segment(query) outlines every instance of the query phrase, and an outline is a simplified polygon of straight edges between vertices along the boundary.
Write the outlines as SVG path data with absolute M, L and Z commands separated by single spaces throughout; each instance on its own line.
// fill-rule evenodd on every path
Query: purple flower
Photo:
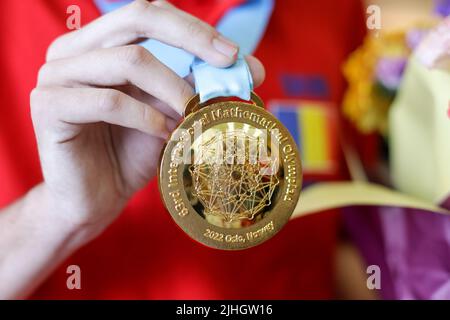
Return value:
M 376 67 L 375 74 L 376 78 L 381 85 L 390 90 L 396 91 L 400 85 L 406 65 L 408 59 L 401 57 L 384 57 L 379 60 Z
M 435 7 L 434 12 L 443 17 L 449 16 L 450 14 L 450 0 L 435 0 Z
M 413 29 L 406 33 L 406 42 L 408 47 L 412 50 L 414 50 L 421 42 L 429 32 L 428 30 L 420 29 Z

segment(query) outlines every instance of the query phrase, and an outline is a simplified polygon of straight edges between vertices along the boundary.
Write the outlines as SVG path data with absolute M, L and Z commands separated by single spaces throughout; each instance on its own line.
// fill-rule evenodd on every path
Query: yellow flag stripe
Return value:
M 302 155 L 304 170 L 313 171 L 319 171 L 328 170 L 330 166 L 330 150 L 328 138 L 329 133 L 328 130 L 328 125 L 326 115 L 322 109 L 311 105 L 304 105 L 299 111 L 297 115 L 301 130 L 300 133 L 300 137 L 302 148 Z

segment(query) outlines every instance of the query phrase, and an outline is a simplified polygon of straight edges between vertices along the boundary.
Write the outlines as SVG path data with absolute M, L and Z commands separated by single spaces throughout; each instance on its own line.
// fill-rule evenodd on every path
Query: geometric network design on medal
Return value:
M 278 160 L 269 158 L 263 161 L 252 159 L 249 150 L 249 146 L 252 142 L 257 148 L 266 147 L 266 141 L 260 138 L 251 136 L 240 130 L 220 133 L 215 135 L 210 139 L 199 146 L 202 153 L 189 169 L 192 178 L 194 189 L 194 194 L 203 205 L 206 215 L 220 216 L 226 222 L 231 222 L 242 219 L 253 219 L 256 214 L 271 204 L 271 199 L 279 180 L 276 174 L 278 167 Z M 245 144 L 243 149 L 226 147 L 231 139 Z M 222 161 L 217 161 L 219 156 Z M 246 152 L 238 152 L 244 150 Z

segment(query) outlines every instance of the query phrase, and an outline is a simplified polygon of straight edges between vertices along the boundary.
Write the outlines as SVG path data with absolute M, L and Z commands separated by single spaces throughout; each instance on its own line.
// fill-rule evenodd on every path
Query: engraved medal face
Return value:
M 177 224 L 189 235 L 196 240 L 210 247 L 231 250 L 248 248 L 261 243 L 276 234 L 288 220 L 297 204 L 300 195 L 302 172 L 298 151 L 294 141 L 284 126 L 272 115 L 264 109 L 258 97 L 253 94 L 252 99 L 256 104 L 238 101 L 215 102 L 199 106 L 198 95 L 191 99 L 186 109 L 190 113 L 174 132 L 163 150 L 159 172 L 159 186 L 162 198 L 168 210 Z

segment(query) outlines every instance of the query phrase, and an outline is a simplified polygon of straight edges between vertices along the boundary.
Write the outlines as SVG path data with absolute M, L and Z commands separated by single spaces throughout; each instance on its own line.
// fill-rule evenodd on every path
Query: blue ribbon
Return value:
M 216 68 L 211 66 L 183 50 L 152 39 L 139 43 L 157 58 L 180 76 L 185 78 L 192 70 L 195 80 L 196 91 L 200 96 L 200 101 L 204 102 L 210 99 L 222 96 L 235 96 L 245 100 L 250 100 L 250 95 L 253 85 L 251 74 L 243 56 L 250 54 L 254 51 L 262 37 L 266 28 L 274 6 L 274 0 L 248 0 L 243 4 L 228 11 L 219 22 L 216 27 L 219 32 L 239 45 L 240 49 L 239 57 L 235 64 L 227 68 Z M 132 0 L 126 0 L 118 1 L 94 0 L 100 11 L 104 14 L 123 6 Z

